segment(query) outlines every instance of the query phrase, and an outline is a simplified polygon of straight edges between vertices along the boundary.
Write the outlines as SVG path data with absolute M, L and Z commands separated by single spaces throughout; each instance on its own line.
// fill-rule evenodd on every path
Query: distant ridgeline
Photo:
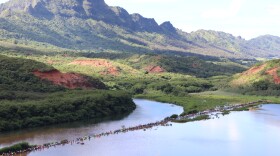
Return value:
M 12 0 L 0 5 L 0 39 L 18 44 L 27 45 L 36 45 L 45 48 L 53 46 L 75 50 L 83 50 L 95 52 L 118 52 L 141 53 L 151 52 L 152 53 L 173 53 L 175 52 L 206 55 L 209 56 L 233 58 L 254 58 L 258 57 L 269 58 L 280 56 L 280 38 L 275 36 L 268 35 L 259 37 L 248 41 L 240 37 L 236 37 L 230 34 L 222 32 L 202 30 L 189 33 L 184 32 L 176 28 L 169 22 L 165 22 L 159 25 L 154 19 L 144 17 L 139 14 L 130 14 L 124 9 L 120 7 L 113 7 L 109 6 L 102 0 Z
M 12 58 L 0 55 L 0 132 L 32 127 L 44 126 L 53 124 L 83 120 L 89 120 L 115 116 L 119 115 L 123 115 L 132 111 L 135 107 L 130 94 L 120 91 L 96 90 L 99 89 L 106 89 L 105 85 L 101 82 L 99 80 L 83 76 L 87 82 L 86 84 L 92 84 L 84 90 L 78 89 L 83 87 L 76 86 L 78 90 L 68 90 L 63 84 L 59 85 L 47 79 L 42 79 L 33 73 L 35 70 L 48 73 L 47 71 L 54 71 L 53 67 L 31 60 L 16 58 Z

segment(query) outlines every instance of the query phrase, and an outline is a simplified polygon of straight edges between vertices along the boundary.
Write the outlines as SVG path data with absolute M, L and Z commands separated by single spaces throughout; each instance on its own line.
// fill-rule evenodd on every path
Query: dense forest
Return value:
M 50 94 L 45 96 L 41 99 L 34 100 L 18 101 L 19 100 L 13 101 L 0 101 L 0 132 L 5 131 L 9 131 L 18 129 L 35 127 L 61 123 L 77 121 L 82 120 L 90 120 L 107 117 L 113 116 L 124 115 L 131 111 L 135 109 L 135 105 L 132 100 L 130 95 L 126 93 L 121 92 L 109 91 L 85 91 L 79 90 L 77 91 L 70 91 Z

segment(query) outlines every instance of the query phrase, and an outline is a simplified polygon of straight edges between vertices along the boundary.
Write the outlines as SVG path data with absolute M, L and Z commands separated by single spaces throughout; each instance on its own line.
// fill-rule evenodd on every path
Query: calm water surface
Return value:
M 229 115 L 215 119 L 204 121 L 195 122 L 183 124 L 175 124 L 174 122 L 172 127 L 160 127 L 145 131 L 137 131 L 100 138 L 85 142 L 85 145 L 68 145 L 43 151 L 30 153 L 28 156 L 120 156 L 165 156 L 174 155 L 210 156 L 214 155 L 225 156 L 246 156 L 250 155 L 261 156 L 278 156 L 280 152 L 280 105 L 263 105 L 260 110 L 245 112 L 233 112 Z M 82 124 L 48 128 L 31 130 L 8 134 L 4 134 L 0 135 L 0 145 L 5 146 L 23 140 L 35 144 L 41 144 L 43 143 L 62 140 L 66 138 L 71 139 L 78 137 L 121 128 L 122 125 L 131 126 L 157 121 L 172 114 L 179 114 L 184 110 L 177 106 L 144 100 L 134 100 L 138 107 L 130 116 L 118 121 L 109 121 L 99 124 Z

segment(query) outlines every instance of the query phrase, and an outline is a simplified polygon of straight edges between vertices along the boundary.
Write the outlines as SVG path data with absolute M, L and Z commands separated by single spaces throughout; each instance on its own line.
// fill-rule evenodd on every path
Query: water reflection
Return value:
M 140 124 L 144 124 L 155 121 L 160 120 L 175 113 L 175 114 L 179 114 L 183 111 L 182 107 L 179 107 L 172 104 L 163 104 L 156 102 L 145 100 L 141 100 L 137 99 L 133 101 L 137 104 L 137 108 L 133 113 L 126 117 L 122 116 L 112 119 L 113 118 L 101 119 L 104 122 L 96 124 L 96 122 L 100 122 L 99 120 L 95 120 L 88 122 L 80 122 L 69 124 L 57 125 L 49 127 L 39 128 L 26 130 L 3 134 L 0 135 L 0 147 L 7 146 L 11 144 L 14 144 L 19 142 L 26 141 L 32 144 L 44 144 L 44 143 L 60 141 L 66 139 L 70 140 L 87 135 L 93 135 L 91 134 L 101 133 L 110 130 L 120 129 L 123 126 L 135 126 Z

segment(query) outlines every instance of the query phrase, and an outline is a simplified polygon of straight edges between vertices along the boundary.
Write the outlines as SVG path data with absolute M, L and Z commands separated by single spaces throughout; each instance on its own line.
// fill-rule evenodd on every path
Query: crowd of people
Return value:
M 11 156 L 23 153 L 25 153 L 44 150 L 53 147 L 60 146 L 70 144 L 72 145 L 75 144 L 85 145 L 84 141 L 88 140 L 89 141 L 103 137 L 111 135 L 115 135 L 120 133 L 124 133 L 132 131 L 144 130 L 145 131 L 152 128 L 159 126 L 172 126 L 171 121 L 185 119 L 190 119 L 198 116 L 205 115 L 210 115 L 216 112 L 229 111 L 231 111 L 235 109 L 248 107 L 253 106 L 257 104 L 265 102 L 266 101 L 256 101 L 258 102 L 253 102 L 242 104 L 231 105 L 225 106 L 216 107 L 215 109 L 206 110 L 201 112 L 183 115 L 179 116 L 175 118 L 173 117 L 168 117 L 163 120 L 152 123 L 138 125 L 138 126 L 129 127 L 127 128 L 123 127 L 120 129 L 112 131 L 103 132 L 103 133 L 86 136 L 77 138 L 74 140 L 63 140 L 59 142 L 47 143 L 46 144 L 33 146 L 29 148 L 24 150 L 20 150 L 15 152 L 4 153 L 0 156 Z

